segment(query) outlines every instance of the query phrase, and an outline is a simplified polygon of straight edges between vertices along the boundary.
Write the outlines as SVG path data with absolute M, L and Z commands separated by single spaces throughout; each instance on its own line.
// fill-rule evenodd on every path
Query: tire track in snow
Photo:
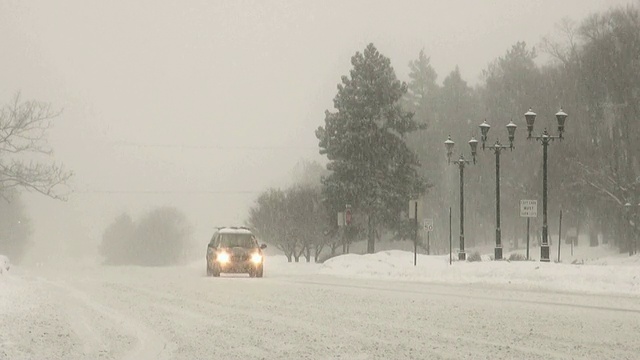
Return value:
M 294 282 L 298 284 L 321 286 L 334 287 L 338 288 L 370 290 L 390 292 L 400 292 L 405 293 L 431 295 L 447 297 L 462 297 L 470 299 L 518 303 L 522 303 L 538 305 L 549 305 L 563 307 L 577 308 L 627 313 L 633 313 L 640 314 L 640 309 L 595 305 L 550 301 L 545 301 L 531 300 L 519 298 L 518 299 L 504 298 L 480 295 L 471 295 L 455 292 L 432 291 L 432 289 L 423 290 L 394 287 L 386 287 L 371 285 L 342 284 L 319 281 L 306 280 L 302 281 L 299 280 Z M 500 290 L 522 293 L 529 293 L 536 294 L 538 291 L 534 291 L 515 289 L 502 289 Z M 582 296 L 587 297 L 591 294 L 583 294 L 567 293 L 566 296 Z M 465 286 L 454 286 L 461 289 Z M 603 297 L 603 295 L 595 295 L 595 297 Z M 625 299 L 631 300 L 632 298 L 621 297 Z M 408 287 L 413 283 L 407 283 Z M 425 284 L 416 284 L 419 286 Z
M 169 344 L 165 339 L 150 328 L 143 324 L 130 318 L 113 308 L 102 304 L 90 297 L 87 293 L 72 286 L 67 283 L 60 281 L 45 280 L 47 283 L 64 291 L 66 295 L 81 303 L 84 307 L 104 317 L 109 319 L 119 326 L 119 329 L 137 339 L 136 345 L 121 358 L 124 360 L 135 360 L 148 359 L 167 360 L 172 358 L 172 351 L 175 346 L 174 344 Z M 83 336 L 90 346 L 100 343 L 95 334 L 82 332 L 77 335 Z M 70 320 L 73 326 L 78 330 L 92 327 L 79 319 Z
M 136 293 L 135 298 L 146 297 L 152 308 L 172 317 L 172 322 L 178 325 L 190 322 L 192 330 L 198 324 L 216 332 L 216 328 L 223 329 L 221 341 L 231 336 L 231 343 L 237 342 L 238 335 L 242 336 L 242 327 L 234 329 L 228 325 L 243 324 L 254 329 L 246 335 L 253 338 L 260 337 L 253 349 L 248 343 L 236 351 L 248 358 L 270 358 L 269 354 L 276 350 L 286 358 L 308 358 L 306 351 L 300 344 L 311 347 L 323 346 L 320 351 L 328 351 L 318 339 L 324 339 L 327 343 L 338 342 L 348 338 L 352 344 L 343 347 L 343 356 L 353 358 L 359 354 L 356 350 L 361 344 L 367 344 L 372 348 L 376 346 L 392 348 L 398 345 L 384 337 L 373 337 L 366 333 L 343 327 L 337 332 L 333 323 L 328 323 L 329 327 L 320 326 L 304 316 L 295 315 L 299 310 L 308 308 L 308 303 L 302 298 L 291 298 L 285 295 L 287 306 L 274 306 L 268 304 L 266 309 L 251 302 L 238 302 L 233 300 L 237 296 L 231 296 L 232 306 L 225 301 L 219 302 L 213 295 L 208 301 L 200 297 L 195 298 L 144 287 L 132 286 L 128 284 L 112 283 L 108 287 L 120 293 Z M 283 299 L 274 299 L 277 304 L 281 304 Z M 315 311 L 323 312 L 327 309 L 320 308 Z M 238 289 L 227 288 L 233 292 Z M 270 325 L 276 323 L 277 327 Z M 200 346 L 206 347 L 208 343 Z
M 187 317 L 192 322 L 208 323 L 207 315 L 228 311 L 226 305 L 199 299 L 187 298 L 161 291 L 122 284 L 111 284 L 111 288 L 123 291 L 141 294 L 155 300 L 152 306 L 166 313 L 176 317 L 179 321 L 184 321 Z M 390 329 L 399 332 L 406 330 L 402 325 L 385 322 L 381 323 L 379 319 L 364 316 L 347 311 L 342 312 L 337 309 L 341 323 L 359 324 L 361 329 L 368 329 L 368 333 L 356 328 L 340 327 L 340 337 L 350 339 L 362 344 L 370 343 L 380 348 L 395 349 L 390 353 L 399 354 L 408 351 L 407 346 L 384 336 L 370 336 L 371 332 L 376 332 L 382 335 Z M 451 329 L 439 329 L 438 333 L 421 333 L 421 341 L 429 343 L 440 344 L 429 351 L 430 358 L 450 358 L 450 351 L 446 347 L 474 345 L 474 349 L 483 348 L 490 352 L 506 345 L 499 340 L 488 340 L 466 337 L 463 345 L 460 340 L 460 335 Z M 246 318 L 253 318 L 259 321 L 276 321 L 287 328 L 290 336 L 309 334 L 319 331 L 318 324 L 307 323 L 291 317 L 288 313 L 281 314 L 277 312 L 271 311 L 267 314 L 248 307 L 239 308 L 234 304 L 233 312 L 235 316 L 241 315 Z M 551 349 L 540 348 L 529 346 L 510 345 L 507 349 L 513 358 L 529 359 L 533 357 L 538 358 L 558 359 L 566 358 L 566 354 L 559 354 Z M 300 307 L 308 307 L 303 299 L 288 299 L 293 303 L 299 303 Z M 345 349 L 345 354 L 349 358 L 360 356 L 349 349 Z M 219 326 L 227 322 L 219 319 L 215 323 Z M 335 329 L 329 329 L 327 333 L 335 333 Z M 290 306 L 292 310 L 300 308 L 297 306 Z M 317 311 L 323 312 L 324 308 Z

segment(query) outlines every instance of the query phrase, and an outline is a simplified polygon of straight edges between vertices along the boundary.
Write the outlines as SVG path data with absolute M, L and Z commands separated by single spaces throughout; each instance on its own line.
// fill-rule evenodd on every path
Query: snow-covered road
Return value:
M 455 285 L 345 278 L 318 274 L 318 265 L 286 264 L 275 261 L 265 267 L 265 278 L 257 279 L 240 276 L 207 278 L 201 265 L 168 268 L 96 267 L 18 269 L 0 282 L 0 359 L 351 359 L 637 359 L 640 355 L 640 302 L 639 297 L 562 293 L 486 284 Z

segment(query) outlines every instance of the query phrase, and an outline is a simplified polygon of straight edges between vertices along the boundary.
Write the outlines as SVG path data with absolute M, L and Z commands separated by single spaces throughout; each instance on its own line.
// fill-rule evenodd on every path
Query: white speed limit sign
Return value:
M 423 227 L 425 230 L 430 232 L 433 231 L 434 227 L 434 223 L 432 218 L 428 218 L 423 220 Z

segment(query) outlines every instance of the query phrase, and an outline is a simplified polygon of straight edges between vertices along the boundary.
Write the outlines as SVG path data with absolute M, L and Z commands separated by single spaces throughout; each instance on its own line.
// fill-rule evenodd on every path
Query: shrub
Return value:
M 174 207 L 161 207 L 150 211 L 139 220 L 134 222 L 128 214 L 122 214 L 109 225 L 103 234 L 100 252 L 105 258 L 105 264 L 112 265 L 129 265 L 160 266 L 173 265 L 184 261 L 187 251 L 190 247 L 191 235 L 191 229 L 184 214 Z
M 481 262 L 482 260 L 481 254 L 477 251 L 476 251 L 472 253 L 467 257 L 467 261 L 472 262 Z
M 526 257 L 523 255 L 519 253 L 511 253 L 509 256 L 508 260 L 511 261 L 526 261 Z

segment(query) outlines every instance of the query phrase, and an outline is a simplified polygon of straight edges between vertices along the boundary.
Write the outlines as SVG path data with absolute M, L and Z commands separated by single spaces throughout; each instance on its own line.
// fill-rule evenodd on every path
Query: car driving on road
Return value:
M 266 248 L 265 244 L 259 245 L 256 238 L 250 229 L 241 227 L 225 227 L 217 230 L 208 245 L 207 252 L 207 275 L 217 277 L 222 273 L 247 273 L 252 277 L 263 277 L 264 271 L 263 266 L 264 262 L 264 258 L 262 250 Z

